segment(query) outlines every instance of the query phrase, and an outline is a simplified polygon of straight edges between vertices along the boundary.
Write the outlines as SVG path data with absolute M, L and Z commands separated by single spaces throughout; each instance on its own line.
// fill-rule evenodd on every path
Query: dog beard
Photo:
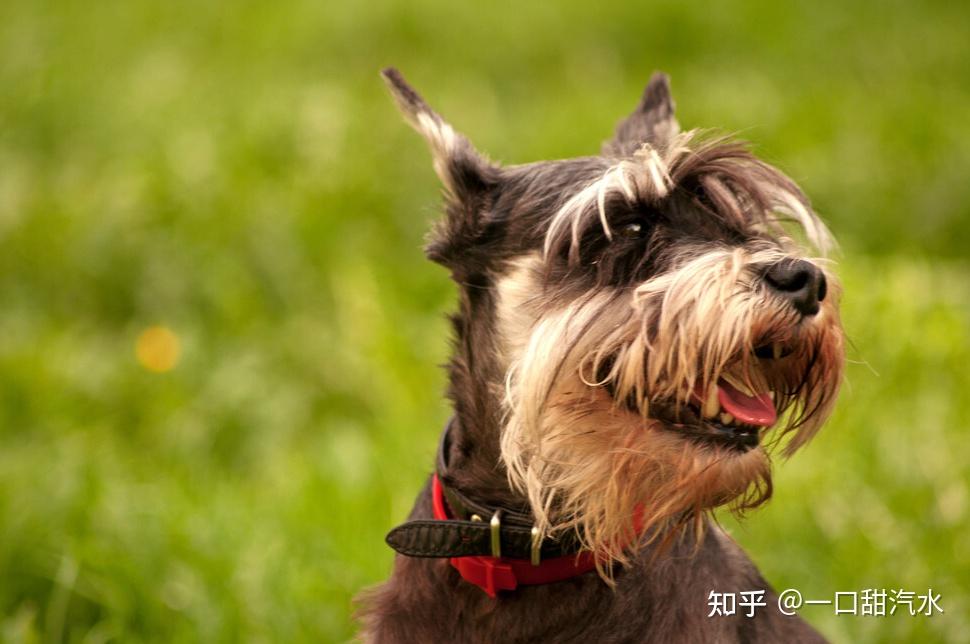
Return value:
M 505 400 L 507 415 L 501 439 L 502 456 L 512 486 L 529 498 L 541 533 L 554 535 L 573 529 L 584 545 L 599 556 L 602 574 L 609 575 L 608 562 L 626 562 L 643 545 L 668 536 L 722 504 L 738 512 L 764 503 L 771 495 L 770 458 L 760 445 L 745 451 L 692 437 L 690 427 L 704 420 L 703 404 L 725 380 L 751 392 L 771 392 L 778 417 L 772 448 L 784 434 L 791 434 L 784 453 L 788 456 L 810 439 L 831 411 L 841 382 L 843 339 L 837 311 L 838 287 L 829 275 L 830 293 L 817 315 L 803 318 L 786 302 L 769 293 L 759 278 L 764 268 L 792 255 L 768 241 L 730 248 L 683 247 L 671 261 L 672 268 L 630 288 L 598 288 L 557 307 L 541 300 L 541 258 L 523 261 L 501 287 L 503 325 L 509 360 Z

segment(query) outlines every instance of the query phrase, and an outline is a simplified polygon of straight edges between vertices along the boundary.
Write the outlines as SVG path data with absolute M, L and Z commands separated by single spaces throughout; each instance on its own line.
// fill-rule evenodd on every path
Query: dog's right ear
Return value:
M 432 151 L 434 167 L 447 192 L 447 215 L 432 234 L 426 251 L 432 260 L 452 267 L 463 251 L 474 243 L 481 229 L 481 216 L 488 207 L 499 183 L 500 168 L 491 162 L 428 105 L 395 68 L 385 68 L 381 73 L 405 119 L 426 139 Z
M 656 148 L 663 148 L 679 131 L 679 125 L 674 115 L 674 103 L 670 89 L 669 77 L 661 72 L 655 72 L 649 82 L 636 109 L 626 118 L 618 124 L 614 137 L 603 145 L 603 153 L 609 156 L 624 156 L 634 153 L 642 144 L 647 143 Z

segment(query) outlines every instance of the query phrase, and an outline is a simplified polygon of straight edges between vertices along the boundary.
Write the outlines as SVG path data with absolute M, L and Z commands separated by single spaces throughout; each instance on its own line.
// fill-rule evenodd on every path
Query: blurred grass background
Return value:
M 777 470 L 775 500 L 732 531 L 778 588 L 797 587 L 810 599 L 871 587 L 940 592 L 945 615 L 838 618 L 825 606 L 806 607 L 803 614 L 837 642 L 970 642 L 970 517 L 966 447 L 970 434 L 970 73 L 965 2 L 680 3 L 580 2 L 475 5 L 424 0 L 368 2 L 48 2 L 8 0 L 0 5 L 0 639 L 7 641 L 342 641 L 352 636 L 351 596 L 387 575 L 392 560 L 382 535 L 405 515 L 432 461 L 437 433 L 449 413 L 442 398 L 448 312 L 455 296 L 445 272 L 421 256 L 422 235 L 437 212 L 437 186 L 423 142 L 401 122 L 376 73 L 383 65 L 396 64 L 441 112 L 495 159 L 518 162 L 591 153 L 633 106 L 652 69 L 671 72 L 682 124 L 737 130 L 802 183 L 843 243 L 844 321 L 853 342 L 844 397 L 831 423 L 808 448 Z M 157 324 L 155 359 L 177 361 L 170 371 L 151 372 L 136 360 L 136 340 Z

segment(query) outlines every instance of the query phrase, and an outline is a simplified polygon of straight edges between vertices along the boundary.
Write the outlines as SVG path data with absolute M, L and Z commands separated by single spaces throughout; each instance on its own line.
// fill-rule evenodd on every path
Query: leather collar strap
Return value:
M 578 543 L 569 534 L 558 540 L 539 539 L 530 514 L 518 508 L 492 508 L 478 503 L 454 489 L 445 488 L 438 474 L 447 471 L 451 422 L 443 434 L 438 456 L 438 472 L 432 476 L 432 499 L 434 520 L 411 520 L 391 530 L 386 537 L 387 544 L 405 556 L 442 558 L 447 557 L 465 580 L 480 587 L 493 598 L 498 590 L 513 590 L 519 585 L 532 585 L 556 582 L 588 572 L 595 567 L 595 556 L 587 551 L 581 551 Z
M 449 562 L 461 575 L 467 581 L 483 589 L 489 596 L 495 598 L 497 590 L 514 590 L 519 585 L 536 585 L 560 581 L 591 571 L 595 566 L 595 558 L 591 552 L 585 551 L 577 554 L 560 556 L 535 562 L 531 558 L 482 556 L 452 557 Z M 449 520 L 440 481 L 436 473 L 433 478 L 432 485 L 435 518 L 441 520 Z

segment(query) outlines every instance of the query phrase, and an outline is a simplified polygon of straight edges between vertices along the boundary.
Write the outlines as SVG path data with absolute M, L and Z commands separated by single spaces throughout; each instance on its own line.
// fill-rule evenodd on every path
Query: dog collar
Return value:
M 501 537 L 501 512 L 495 512 L 489 523 L 491 556 L 450 557 L 450 564 L 458 570 L 463 579 L 481 588 L 491 597 L 496 597 L 496 590 L 514 590 L 519 585 L 536 585 L 557 582 L 588 572 L 595 567 L 595 557 L 588 551 L 541 560 L 541 541 L 536 528 L 532 527 L 529 532 L 529 558 L 501 557 L 501 542 L 508 540 Z M 432 496 L 435 519 L 446 521 L 450 520 L 440 479 L 436 473 L 432 480 Z M 508 533 L 512 528 L 505 528 Z
M 447 558 L 464 580 L 479 587 L 493 598 L 499 590 L 514 590 L 520 585 L 536 585 L 557 582 L 591 571 L 596 565 L 596 559 L 592 552 L 581 550 L 577 539 L 569 533 L 557 539 L 541 538 L 531 514 L 516 508 L 490 507 L 479 504 L 456 489 L 445 487 L 439 475 L 447 470 L 451 422 L 443 433 L 438 455 L 438 470 L 431 478 L 433 520 L 422 519 L 412 520 L 394 528 L 387 534 L 386 541 L 398 553 L 412 557 Z

